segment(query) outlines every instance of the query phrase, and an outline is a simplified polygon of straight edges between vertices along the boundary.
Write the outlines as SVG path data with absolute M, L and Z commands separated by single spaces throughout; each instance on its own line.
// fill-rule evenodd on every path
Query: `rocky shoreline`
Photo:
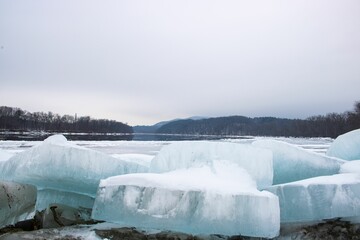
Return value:
M 96 239 L 119 240 L 257 240 L 266 238 L 261 238 L 240 236 L 206 235 L 192 235 L 184 233 L 165 231 L 151 232 L 138 229 L 134 227 L 107 227 L 100 223 L 84 225 L 86 224 L 54 228 L 25 231 L 24 225 L 18 225 L 10 226 L 0 229 L 0 240 L 28 240 L 32 239 L 43 240 L 83 240 Z M 290 226 L 282 227 L 280 235 L 273 240 L 321 240 L 325 239 L 330 240 L 355 240 L 360 239 L 360 224 L 354 224 L 339 218 L 325 221 L 314 225 L 301 227 L 292 227 Z

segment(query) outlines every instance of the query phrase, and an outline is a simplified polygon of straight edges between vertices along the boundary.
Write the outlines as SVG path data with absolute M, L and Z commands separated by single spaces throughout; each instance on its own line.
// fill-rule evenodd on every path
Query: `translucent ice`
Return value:
M 108 178 L 101 181 L 91 216 L 95 219 L 128 224 L 130 226 L 142 227 L 178 231 L 195 234 L 207 234 L 244 235 L 262 237 L 274 237 L 278 235 L 280 225 L 278 198 L 267 191 L 257 191 L 255 182 L 246 171 L 233 162 L 223 161 L 215 161 L 212 165 L 178 170 L 160 174 L 153 173 L 141 174 L 131 174 Z
M 11 182 L 0 181 L 0 227 L 13 224 L 19 221 L 25 220 L 30 215 L 35 211 L 35 205 L 36 201 L 37 193 L 36 187 L 26 184 L 22 184 Z
M 55 135 L 47 139 L 41 144 L 23 152 L 19 153 L 8 160 L 4 162 L 0 162 L 0 179 L 16 181 L 22 183 L 28 183 L 37 186 L 39 190 L 50 189 L 61 191 L 60 196 L 67 192 L 74 196 L 74 194 L 81 194 L 86 196 L 95 197 L 96 192 L 100 179 L 122 174 L 138 172 L 147 172 L 148 168 L 143 165 L 121 160 L 96 151 L 83 148 L 69 142 L 61 135 Z M 41 198 L 42 194 L 39 194 L 39 201 L 42 201 L 41 205 L 45 204 Z M 51 193 L 56 195 L 56 192 Z M 56 196 L 52 198 L 56 199 Z
M 151 161 L 150 172 L 160 173 L 180 169 L 184 169 L 192 167 L 197 167 L 206 165 L 211 166 L 214 161 L 221 160 L 227 160 L 235 163 L 246 170 L 252 177 L 256 181 L 259 188 L 263 188 L 272 184 L 273 171 L 272 154 L 269 150 L 259 148 L 248 145 L 237 144 L 235 143 L 198 141 L 194 141 L 190 142 L 177 142 L 163 147 L 153 160 Z
M 360 160 L 360 129 L 359 129 L 352 131 L 339 136 L 338 136 L 330 146 L 327 152 L 327 155 L 330 156 L 336 157 L 347 160 Z
M 259 140 L 252 143 L 255 146 L 271 150 L 273 153 L 273 164 L 274 170 L 273 183 L 276 184 L 285 183 L 300 180 L 313 177 L 335 174 L 339 172 L 341 164 L 345 163 L 344 161 L 308 151 L 296 146 L 284 142 L 273 140 Z
M 281 216 L 281 222 L 305 222 L 342 217 L 360 216 L 360 175 L 356 174 L 337 174 L 330 176 L 322 176 L 285 184 L 277 185 L 267 188 L 267 190 L 275 194 L 279 197 Z
M 41 209 L 39 210 L 46 209 L 49 205 L 51 203 L 59 203 L 64 204 L 70 206 L 76 207 L 80 206 L 86 208 L 92 208 L 94 203 L 94 196 L 66 191 L 57 190 L 51 189 L 41 189 L 43 190 L 38 190 L 36 206 L 36 209 Z

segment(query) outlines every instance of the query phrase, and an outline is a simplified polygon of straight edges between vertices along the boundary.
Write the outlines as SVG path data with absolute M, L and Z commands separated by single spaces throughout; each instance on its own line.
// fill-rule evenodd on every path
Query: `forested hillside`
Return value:
M 112 120 L 102 119 L 93 119 L 88 116 L 77 117 L 68 115 L 61 115 L 50 112 L 47 113 L 43 112 L 35 112 L 33 113 L 17 108 L 2 106 L 0 108 L 0 129 L 4 130 L 19 131 L 40 131 L 63 132 L 72 132 L 95 133 L 133 133 L 132 127 L 126 124 Z
M 360 128 L 360 102 L 356 102 L 352 111 L 341 113 L 332 113 L 325 115 L 312 116 L 306 119 L 290 119 L 270 117 L 264 117 L 252 118 L 241 116 L 222 117 L 194 120 L 188 119 L 171 121 L 168 123 L 161 124 L 155 128 L 157 133 L 176 134 L 213 135 L 241 135 L 264 136 L 283 136 L 306 137 L 330 137 L 334 138 L 343 133 Z M 75 116 L 55 114 L 51 112 L 35 112 L 33 113 L 17 108 L 2 106 L 0 109 L 0 130 L 21 131 L 77 132 L 90 133 L 133 133 L 133 128 L 126 124 L 112 120 L 102 119 L 93 119 L 88 116 L 77 117 Z
M 360 102 L 356 102 L 353 111 L 349 111 L 341 114 L 336 113 L 332 113 L 325 115 L 314 116 L 306 119 L 288 119 L 269 117 L 252 118 L 241 116 L 220 117 L 198 120 L 181 120 L 168 123 L 158 129 L 156 133 L 189 134 L 214 135 L 241 135 L 264 136 L 284 136 L 307 137 L 336 137 L 339 135 L 352 130 L 360 128 Z

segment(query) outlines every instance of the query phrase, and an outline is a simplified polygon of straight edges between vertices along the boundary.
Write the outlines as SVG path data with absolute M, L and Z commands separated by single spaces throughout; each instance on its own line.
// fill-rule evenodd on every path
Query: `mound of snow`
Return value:
M 360 216 L 360 175 L 356 174 L 335 174 L 337 175 L 317 177 L 295 182 L 272 186 L 266 189 L 267 190 L 277 195 L 279 198 L 281 217 L 281 222 L 305 222 L 343 217 L 347 217 Z
M 34 213 L 35 209 L 35 205 L 37 196 L 37 191 L 36 187 L 26 184 L 22 184 L 11 182 L 0 181 L 0 227 L 13 224 L 19 221 L 25 220 Z
M 151 162 L 150 171 L 151 172 L 161 173 L 181 169 L 185 169 L 193 167 L 212 166 L 214 161 L 224 160 L 233 162 L 247 171 L 256 182 L 259 188 L 261 189 L 272 184 L 273 172 L 272 153 L 265 149 L 257 148 L 252 146 L 233 143 L 200 141 L 187 141 L 182 142 L 177 142 L 163 147 Z
M 7 161 L 2 163 L 0 170 L 0 179 L 32 184 L 38 187 L 39 190 L 46 189 L 50 189 L 79 194 L 95 197 L 96 192 L 100 179 L 123 174 L 139 172 L 148 172 L 148 167 L 127 161 L 120 160 L 99 152 L 80 147 L 67 141 L 66 138 L 60 135 L 55 135 L 47 139 L 41 144 L 18 154 L 14 156 Z M 52 197 L 56 199 L 56 195 Z
M 255 146 L 271 150 L 273 154 L 273 167 L 274 171 L 273 180 L 273 184 L 280 184 L 315 177 L 336 174 L 339 172 L 340 168 L 344 161 L 308 151 L 288 143 L 269 139 L 270 140 L 259 140 L 252 143 Z
M 360 160 L 360 129 L 359 129 L 352 131 L 339 136 L 338 136 L 330 146 L 326 154 L 329 156 L 331 156 L 339 158 L 346 160 Z
M 216 161 L 210 166 L 206 165 L 198 167 L 177 170 L 160 174 L 151 173 L 139 174 L 131 174 L 113 177 L 101 181 L 92 213 L 94 219 L 127 224 L 131 226 L 170 230 L 196 234 L 207 234 L 244 235 L 260 237 L 276 237 L 279 232 L 280 222 L 278 198 L 269 192 L 257 190 L 255 182 L 246 171 L 233 162 L 225 161 Z

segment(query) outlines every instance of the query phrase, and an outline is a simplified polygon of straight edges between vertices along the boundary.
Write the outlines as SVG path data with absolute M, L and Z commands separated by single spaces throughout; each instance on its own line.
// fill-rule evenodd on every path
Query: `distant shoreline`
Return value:
M 20 140 L 35 141 L 42 141 L 48 137 L 55 134 L 62 134 L 69 140 L 99 141 L 103 140 L 114 141 L 130 141 L 134 140 L 141 141 L 172 141 L 195 140 L 218 140 L 226 138 L 231 139 L 252 139 L 252 136 L 245 136 L 223 135 L 209 135 L 187 134 L 168 134 L 146 133 L 92 133 L 70 132 L 59 132 L 37 131 L 16 131 L 2 130 L 0 133 L 0 139 L 5 141 L 10 140 Z

